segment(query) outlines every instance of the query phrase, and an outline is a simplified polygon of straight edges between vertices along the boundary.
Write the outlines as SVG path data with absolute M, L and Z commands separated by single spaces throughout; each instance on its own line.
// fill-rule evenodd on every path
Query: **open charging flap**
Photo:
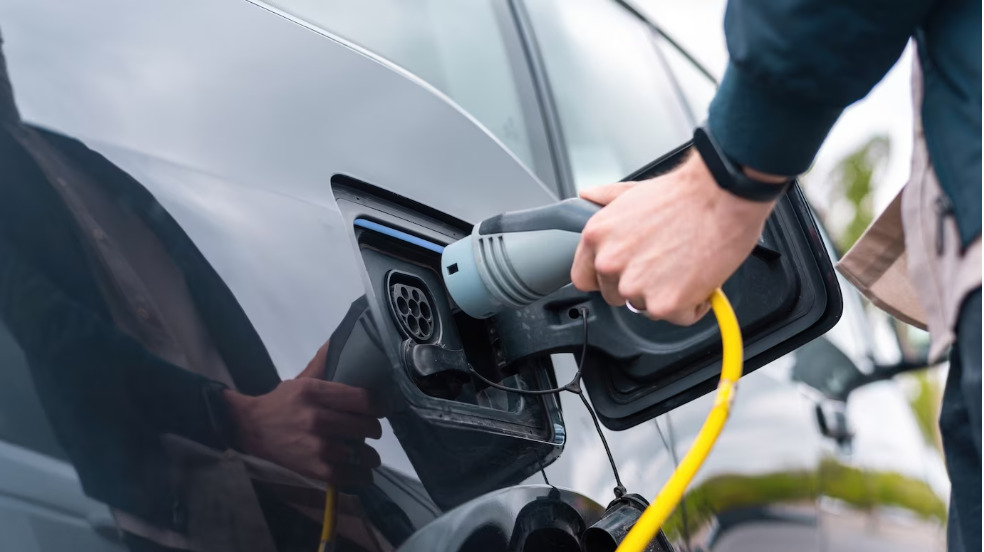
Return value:
M 522 310 L 497 314 L 503 351 L 507 360 L 562 351 L 577 352 L 583 339 L 579 308 L 587 308 L 589 321 L 588 348 L 583 382 L 604 425 L 615 430 L 627 429 L 715 389 L 721 366 L 721 339 L 716 321 L 712 313 L 691 327 L 680 327 L 664 322 L 652 321 L 623 307 L 609 307 L 597 293 L 583 293 L 569 286 Z M 808 203 L 795 183 L 778 204 L 752 254 L 723 287 L 737 314 L 744 341 L 746 374 L 828 331 L 839 319 L 842 308 L 841 296 L 835 273 Z M 689 143 L 626 178 L 630 180 L 646 179 L 667 172 L 683 160 L 689 150 Z

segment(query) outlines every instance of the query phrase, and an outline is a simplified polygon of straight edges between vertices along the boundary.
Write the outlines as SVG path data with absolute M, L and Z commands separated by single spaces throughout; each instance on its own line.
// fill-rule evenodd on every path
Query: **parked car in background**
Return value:
M 466 364 L 513 388 L 546 389 L 573 378 L 583 327 L 591 334 L 585 386 L 602 419 L 622 483 L 628 491 L 652 499 L 690 446 L 713 400 L 718 341 L 712 319 L 686 329 L 644 320 L 570 288 L 524 311 L 480 322 L 463 315 L 444 294 L 434 249 L 467 235 L 471 224 L 497 213 L 542 205 L 627 176 L 686 142 L 714 94 L 715 80 L 663 31 L 625 2 L 610 0 L 479 0 L 247 1 L 0 0 L 0 29 L 13 94 L 24 126 L 63 152 L 94 181 L 117 179 L 148 193 L 143 208 L 149 217 L 171 218 L 189 240 L 184 253 L 202 258 L 226 288 L 197 299 L 242 313 L 244 363 L 267 357 L 275 381 L 295 378 L 330 334 L 338 363 L 359 330 L 373 350 L 355 358 L 356 378 L 385 382 L 396 413 L 384 420 L 382 439 L 370 442 L 382 459 L 371 484 L 342 495 L 339 550 L 466 551 L 581 550 L 584 531 L 603 516 L 617 482 L 592 420 L 580 399 L 567 392 L 530 398 L 484 386 L 467 375 Z M 859 297 L 835 275 L 802 194 L 785 197 L 752 261 L 726 287 L 744 325 L 751 373 L 742 379 L 731 419 L 713 453 L 654 546 L 666 550 L 943 550 L 947 484 L 940 456 L 923 438 L 901 390 L 887 375 L 911 366 L 890 343 L 877 342 Z M 54 215 L 26 212 L 26 223 L 0 229 L 0 551 L 181 550 L 120 504 L 148 497 L 107 497 L 94 482 L 117 474 L 125 491 L 124 458 L 99 443 L 129 423 L 166 452 L 172 471 L 152 472 L 168 490 L 173 478 L 203 486 L 214 480 L 202 466 L 234 464 L 251 482 L 244 503 L 260 496 L 261 524 L 224 526 L 227 536 L 200 546 L 207 550 L 315 550 L 324 485 L 254 458 L 193 443 L 175 451 L 170 434 L 148 419 L 99 418 L 104 425 L 68 424 L 62 407 L 93 363 L 71 364 L 91 352 L 85 340 L 64 357 L 65 379 L 42 376 L 38 364 L 64 344 L 52 339 L 68 318 L 31 318 L 53 333 L 37 332 L 30 343 L 19 323 L 36 312 L 10 259 L 23 235 L 49 228 Z M 196 508 L 177 492 L 171 512 L 177 534 L 225 521 Z M 16 173 L 0 153 L 0 192 L 26 177 L 56 189 L 47 175 Z M 81 418 L 129 395 L 105 391 L 72 411 Z M 416 330 L 398 312 L 401 289 L 414 296 Z M 104 389 L 129 389 L 131 375 L 111 371 Z M 231 303 L 207 302 L 227 292 Z

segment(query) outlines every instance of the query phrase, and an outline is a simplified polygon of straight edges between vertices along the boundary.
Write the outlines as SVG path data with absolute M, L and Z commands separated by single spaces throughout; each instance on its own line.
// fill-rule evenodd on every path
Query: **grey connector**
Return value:
M 518 309 L 530 304 L 570 283 L 570 270 L 584 224 L 599 207 L 583 200 L 568 200 L 547 207 L 493 217 L 477 225 L 470 236 L 448 246 L 442 255 L 442 275 L 450 295 L 463 311 L 474 318 L 487 318 L 505 309 Z

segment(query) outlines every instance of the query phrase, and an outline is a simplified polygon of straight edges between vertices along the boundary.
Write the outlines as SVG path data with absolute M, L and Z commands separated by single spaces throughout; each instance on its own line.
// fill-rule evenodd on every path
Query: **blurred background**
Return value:
M 869 224 L 892 200 L 908 179 L 911 159 L 913 111 L 910 79 L 913 49 L 911 43 L 892 69 L 867 97 L 848 108 L 835 125 L 809 172 L 801 178 L 804 190 L 832 236 L 839 254 L 846 252 Z M 638 0 L 634 3 L 649 14 L 665 31 L 685 48 L 720 81 L 727 65 L 728 57 L 723 27 L 726 0 L 691 0 L 684 2 L 669 0 Z M 927 441 L 940 446 L 937 421 L 946 369 L 946 365 L 897 377 L 904 387 Z M 913 339 L 923 339 L 915 329 Z

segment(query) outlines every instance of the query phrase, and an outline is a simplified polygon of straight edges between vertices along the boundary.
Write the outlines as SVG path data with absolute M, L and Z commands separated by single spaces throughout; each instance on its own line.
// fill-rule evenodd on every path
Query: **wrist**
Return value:
M 742 172 L 747 176 L 758 181 L 776 185 L 785 185 L 790 179 L 791 177 L 772 174 L 759 171 L 749 167 L 742 167 Z
M 715 182 L 723 189 L 736 196 L 753 201 L 772 204 L 792 186 L 793 180 L 776 175 L 765 173 L 738 164 L 724 152 L 706 126 L 695 128 L 693 139 L 693 147 L 703 161 Z
M 717 182 L 699 153 L 694 151 L 680 168 L 688 174 L 688 180 L 699 186 L 712 207 L 719 212 L 728 216 L 763 224 L 768 217 L 778 199 L 767 202 L 750 200 L 738 196 L 722 188 Z
M 256 398 L 226 388 L 223 392 L 223 398 L 228 408 L 231 425 L 231 447 L 244 452 L 250 452 L 250 431 Z

